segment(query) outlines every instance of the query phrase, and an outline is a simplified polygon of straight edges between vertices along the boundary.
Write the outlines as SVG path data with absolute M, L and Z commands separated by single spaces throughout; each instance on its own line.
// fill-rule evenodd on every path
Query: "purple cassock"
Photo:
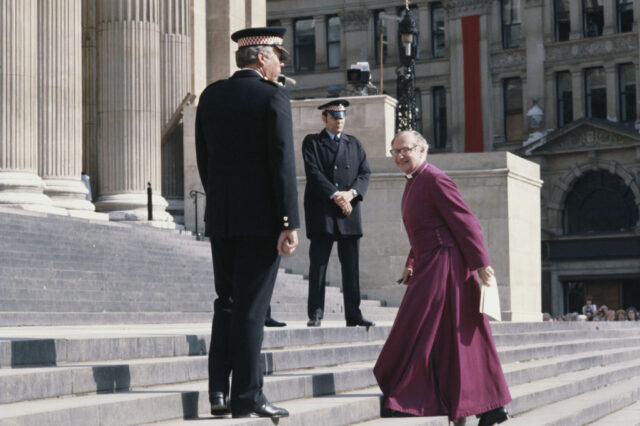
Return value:
M 454 182 L 442 171 L 424 161 L 407 181 L 402 199 L 402 213 L 411 248 L 407 264 L 414 272 L 410 280 L 392 329 L 374 368 L 374 374 L 385 397 L 385 406 L 390 409 L 418 416 L 448 415 L 453 421 L 506 405 L 511 399 L 496 350 L 488 321 L 484 314 L 479 313 L 480 290 L 472 271 L 490 264 L 479 223 L 462 198 Z

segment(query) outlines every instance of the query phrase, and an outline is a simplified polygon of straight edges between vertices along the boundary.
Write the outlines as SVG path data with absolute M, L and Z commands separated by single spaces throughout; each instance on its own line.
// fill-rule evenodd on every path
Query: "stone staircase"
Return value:
M 103 224 L 39 215 L 18 215 L 10 209 L 0 208 L 0 331 L 0 425 L 75 425 L 184 424 L 198 418 L 198 424 L 273 425 L 270 419 L 213 419 L 208 415 L 207 364 L 213 285 L 208 244 L 180 235 L 133 225 Z M 640 325 L 624 323 L 496 323 L 491 327 L 513 398 L 510 408 L 513 425 L 640 425 Z M 388 333 L 396 311 L 369 300 L 364 305 L 365 314 L 378 322 L 376 328 L 344 328 L 340 290 L 328 288 L 327 305 L 333 311 L 320 329 L 305 327 L 306 284 L 302 276 L 280 272 L 272 306 L 275 318 L 290 321 L 284 329 L 266 329 L 262 356 L 266 371 L 265 392 L 269 399 L 290 410 L 291 416 L 277 422 L 283 425 L 337 425 L 361 423 L 367 425 L 448 425 L 446 417 L 380 419 L 381 396 L 371 370 Z M 468 418 L 467 425 L 477 424 L 476 418 Z

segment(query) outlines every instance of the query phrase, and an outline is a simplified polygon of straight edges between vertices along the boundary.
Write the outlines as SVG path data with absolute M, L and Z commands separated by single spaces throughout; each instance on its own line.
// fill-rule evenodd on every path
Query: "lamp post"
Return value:
M 398 42 L 400 61 L 401 65 L 396 69 L 397 79 L 397 91 L 398 103 L 396 109 L 396 133 L 405 130 L 417 130 L 417 112 L 414 83 L 415 83 L 415 60 L 417 56 L 418 48 L 418 29 L 409 6 L 409 1 L 405 0 L 405 14 L 399 24 L 399 33 Z

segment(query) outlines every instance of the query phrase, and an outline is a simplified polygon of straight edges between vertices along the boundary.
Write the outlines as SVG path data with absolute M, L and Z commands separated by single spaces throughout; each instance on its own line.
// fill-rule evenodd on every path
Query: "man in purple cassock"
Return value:
M 473 271 L 486 283 L 494 274 L 484 243 L 479 223 L 462 198 L 455 184 L 445 173 L 426 162 L 428 144 L 421 134 L 414 131 L 399 132 L 392 142 L 391 153 L 398 169 L 405 173 L 407 179 L 402 201 L 402 215 L 411 248 L 402 277 L 407 289 L 391 331 L 374 368 L 374 374 L 385 397 L 385 408 L 395 415 L 429 416 L 446 415 L 455 422 L 470 415 L 478 415 L 480 426 L 492 425 L 509 419 L 505 407 L 511 400 L 487 318 L 479 310 L 480 289 L 475 279 Z

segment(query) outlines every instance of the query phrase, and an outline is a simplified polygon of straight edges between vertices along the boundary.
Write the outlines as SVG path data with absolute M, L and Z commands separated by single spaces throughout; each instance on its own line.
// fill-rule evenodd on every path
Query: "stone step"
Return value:
M 534 382 L 510 386 L 510 390 L 513 400 L 509 405 L 509 411 L 515 415 L 536 409 L 598 389 L 602 392 L 608 388 L 618 388 L 620 383 L 632 379 L 637 384 L 636 393 L 640 386 L 640 358 L 609 365 L 604 365 L 584 370 L 568 372 Z M 621 408 L 617 407 L 605 412 L 601 412 L 598 416 L 591 419 L 585 419 L 585 423 Z M 532 422 L 520 424 L 539 424 Z
M 606 338 L 639 335 L 640 331 L 640 325 L 636 328 L 625 328 L 602 330 L 553 330 L 523 333 L 497 333 L 493 334 L 495 345 L 504 347 L 521 345 L 525 342 L 530 345 L 543 343 L 564 342 L 581 339 L 594 338 Z
M 70 398 L 60 398 L 24 403 L 6 404 L 0 415 L 0 425 L 8 424 L 17 425 L 67 425 L 76 424 L 127 425 L 151 423 L 169 419 L 198 417 L 200 411 L 207 419 L 208 399 L 206 382 L 192 382 L 194 383 L 162 386 L 109 394 L 101 394 Z M 291 416 L 277 421 L 283 425 L 346 425 L 372 418 L 378 415 L 380 410 L 380 396 L 377 386 L 323 397 L 288 400 L 278 404 L 290 410 Z M 274 425 L 271 419 L 251 418 L 247 419 L 215 419 L 216 424 L 249 425 Z M 267 387 L 270 380 L 265 378 L 265 392 Z M 271 401 L 278 402 L 278 398 L 270 397 Z
M 93 362 L 175 356 L 200 355 L 207 353 L 210 340 L 211 316 L 206 323 L 160 325 L 150 324 L 119 326 L 95 326 L 25 327 L 6 327 L 1 329 L 0 334 L 4 337 L 0 342 L 0 367 L 44 365 Z M 306 348 L 357 342 L 378 342 L 386 339 L 391 328 L 390 324 L 367 328 L 357 327 L 345 327 L 337 323 L 317 328 L 308 328 L 302 322 L 283 328 L 264 328 L 263 350 L 267 351 L 285 348 Z M 277 355 L 278 362 L 282 361 L 282 355 Z
M 585 339 L 569 340 L 562 342 L 551 342 L 543 345 L 537 344 L 532 345 L 526 344 L 518 346 L 498 347 L 498 354 L 503 364 L 514 362 L 525 361 L 533 359 L 548 358 L 561 355 L 578 355 L 584 353 L 587 348 L 592 348 L 594 343 L 606 348 L 615 347 L 619 348 L 637 346 L 640 344 L 640 333 L 637 331 L 628 337 L 598 338 L 589 338 Z
M 191 322 L 196 323 L 211 321 L 212 312 L 24 312 L 0 311 L 0 323 L 4 326 L 30 326 L 53 325 L 99 325 L 104 324 L 109 325 L 134 324 L 167 324 Z
M 640 426 L 640 402 L 635 402 L 613 413 L 607 415 L 598 419 L 588 425 L 609 426 L 618 426 L 622 425 L 633 426 Z
M 177 299 L 167 299 L 163 301 L 130 300 L 107 300 L 99 301 L 74 299 L 72 300 L 60 301 L 44 299 L 31 301 L 29 300 L 19 300 L 5 299 L 0 302 L 0 311 L 23 312 L 33 312 L 35 307 L 40 312 L 87 312 L 91 313 L 96 312 L 213 312 L 213 307 L 212 300 L 199 300 L 185 301 Z
M 636 403 L 640 398 L 640 381 L 638 377 L 628 378 L 609 384 L 602 384 L 589 388 L 584 392 L 572 397 L 552 400 L 543 406 L 539 406 L 535 409 L 517 415 L 508 422 L 509 426 L 528 426 L 532 425 L 543 426 L 585 425 L 593 422 L 598 425 L 608 424 L 599 420 L 603 417 L 613 416 L 615 412 Z M 618 426 L 636 425 L 640 424 L 640 418 L 637 410 L 630 409 L 627 413 L 636 416 L 621 419 L 621 423 L 609 423 Z

